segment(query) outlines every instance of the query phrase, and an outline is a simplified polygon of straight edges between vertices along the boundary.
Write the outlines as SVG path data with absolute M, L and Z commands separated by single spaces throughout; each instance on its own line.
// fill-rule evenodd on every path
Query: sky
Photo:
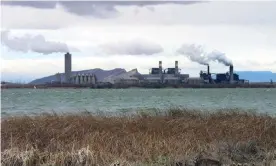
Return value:
M 53 1 L 2 1 L 1 6 L 1 80 L 17 82 L 28 82 L 36 78 L 47 76 L 60 72 L 64 72 L 64 53 L 69 50 L 72 55 L 72 71 L 99 68 L 107 70 L 117 68 L 123 68 L 127 70 L 137 68 L 140 73 L 148 74 L 150 67 L 158 67 L 158 61 L 162 60 L 164 68 L 174 67 L 174 61 L 178 60 L 181 73 L 187 73 L 191 76 L 198 76 L 200 70 L 206 70 L 206 66 L 194 61 L 202 56 L 192 57 L 188 56 L 189 50 L 181 54 L 178 50 L 185 46 L 198 45 L 202 50 L 201 55 L 208 55 L 214 51 L 218 51 L 233 64 L 235 71 L 250 70 L 258 70 L 276 72 L 276 1 L 185 1 L 180 1 L 100 1 L 61 1 L 57 2 Z M 208 61 L 212 72 L 228 72 L 228 67 L 217 61 Z

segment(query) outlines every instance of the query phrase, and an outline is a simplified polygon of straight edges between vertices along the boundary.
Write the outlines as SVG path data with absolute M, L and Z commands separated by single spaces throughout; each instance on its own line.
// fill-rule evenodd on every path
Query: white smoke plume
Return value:
M 30 51 L 45 54 L 58 53 L 62 53 L 70 51 L 67 45 L 67 44 L 59 42 L 47 41 L 45 40 L 44 36 L 41 35 L 33 36 L 27 34 L 21 37 L 11 37 L 9 31 L 2 31 L 1 34 L 1 44 L 6 46 L 10 49 L 17 51 L 26 52 Z M 77 50 L 76 48 L 75 51 Z
M 211 61 L 216 61 L 225 65 L 228 66 L 232 65 L 232 61 L 228 58 L 225 56 L 225 54 L 216 50 L 208 54 L 208 59 Z
M 191 45 L 183 44 L 177 51 L 177 53 L 187 56 L 191 61 L 196 62 L 203 65 L 208 65 L 210 61 L 212 61 L 224 64 L 224 65 L 228 66 L 232 65 L 232 61 L 228 58 L 225 55 L 225 54 L 216 50 L 213 51 L 209 53 L 205 52 L 202 46 L 193 44 Z
M 192 44 L 193 45 L 189 45 L 183 44 L 177 51 L 177 53 L 182 54 L 188 57 L 191 61 L 196 62 L 203 65 L 208 65 L 208 58 L 205 53 L 202 47 L 198 45 Z

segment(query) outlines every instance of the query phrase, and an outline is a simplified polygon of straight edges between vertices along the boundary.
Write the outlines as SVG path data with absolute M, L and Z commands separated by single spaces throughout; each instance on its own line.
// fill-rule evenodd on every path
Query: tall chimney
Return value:
M 230 84 L 233 83 L 233 65 L 230 65 L 230 81 L 229 79 Z
M 208 79 L 209 83 L 212 83 L 212 79 L 210 71 L 210 67 L 208 63 L 207 67 L 207 71 Z
M 178 61 L 175 61 L 175 74 L 179 74 L 178 63 Z
M 162 72 L 163 74 L 162 69 L 163 71 L 162 66 L 162 61 L 159 61 L 159 69 L 160 79 L 160 83 L 163 83 L 163 75 Z
M 71 71 L 71 54 L 67 52 L 65 55 L 65 81 L 66 83 L 70 83 Z
M 159 61 L 159 74 L 162 74 L 162 61 Z

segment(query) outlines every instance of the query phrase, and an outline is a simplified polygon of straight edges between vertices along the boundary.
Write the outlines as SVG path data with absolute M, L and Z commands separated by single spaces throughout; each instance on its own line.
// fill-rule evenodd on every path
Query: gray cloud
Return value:
M 56 1 L 1 1 L 1 5 L 17 6 L 30 7 L 37 8 L 46 9 L 55 8 L 57 3 Z
M 245 25 L 265 27 L 276 25 L 276 10 L 274 10 L 276 2 L 268 1 L 263 2 L 259 1 L 237 2 L 229 1 L 225 2 L 213 1 L 204 2 L 188 1 L 148 1 L 144 2 L 130 1 L 111 1 L 107 2 L 84 1 L 79 2 L 75 1 L 58 2 L 52 1 L 1 1 L 2 5 L 2 14 L 1 27 L 8 29 L 14 28 L 19 29 L 55 29 L 73 26 L 92 25 L 117 25 L 118 23 L 123 24 L 137 24 L 141 25 L 145 24 L 158 25 L 174 25 L 178 24 L 185 25 L 223 25 Z M 269 35 L 268 42 L 275 45 L 273 42 L 273 35 Z M 105 18 L 114 18 L 112 19 L 103 19 Z M 25 8 L 26 6 L 33 8 Z M 123 6 L 131 6 L 129 7 L 121 7 Z M 256 12 L 257 7 L 259 12 Z M 171 5 L 174 3 L 178 5 Z
M 45 54 L 49 54 L 57 52 L 63 52 L 61 53 L 68 52 L 69 50 L 68 45 L 64 43 L 59 42 L 47 41 L 46 40 L 42 35 L 33 36 L 29 35 L 28 34 L 21 37 L 14 37 L 12 38 L 9 31 L 2 31 L 1 34 L 1 44 L 6 46 L 10 49 L 16 51 L 26 52 L 30 51 Z M 77 51 L 76 47 L 75 49 L 74 47 L 73 51 Z
M 188 1 L 185 0 L 181 1 L 1 1 L 1 5 L 16 6 L 30 7 L 42 9 L 49 9 L 54 8 L 58 5 L 60 5 L 64 7 L 66 11 L 67 11 L 74 14 L 82 16 L 91 16 L 101 18 L 106 18 L 115 17 L 119 14 L 118 10 L 114 7 L 119 6 L 138 6 L 140 7 L 158 5 L 167 4 L 171 4 L 188 5 L 201 2 L 201 3 L 204 1 Z
M 104 52 L 108 54 L 130 55 L 151 55 L 163 52 L 163 47 L 158 44 L 147 41 L 141 40 L 142 39 L 137 39 L 135 40 L 129 41 L 125 41 L 109 43 L 105 44 L 99 45 L 99 48 Z

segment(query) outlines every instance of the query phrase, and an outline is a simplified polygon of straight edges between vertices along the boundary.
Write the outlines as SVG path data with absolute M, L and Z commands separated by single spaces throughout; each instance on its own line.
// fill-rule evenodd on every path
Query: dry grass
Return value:
M 11 117 L 6 119 L 2 119 L 1 126 L 1 149 L 2 165 L 36 165 L 40 164 L 51 165 L 108 165 L 118 161 L 122 165 L 168 165 L 173 162 L 179 161 L 193 163 L 198 157 L 211 157 L 223 163 L 261 163 L 261 165 L 276 159 L 276 118 L 266 115 L 258 115 L 253 113 L 239 112 L 232 110 L 225 110 L 214 113 L 203 113 L 195 110 L 177 109 L 171 109 L 163 113 L 156 111 L 151 114 L 139 112 L 139 114 L 130 116 L 109 116 L 85 114 L 73 115 L 64 115 L 48 114 L 32 117 Z

